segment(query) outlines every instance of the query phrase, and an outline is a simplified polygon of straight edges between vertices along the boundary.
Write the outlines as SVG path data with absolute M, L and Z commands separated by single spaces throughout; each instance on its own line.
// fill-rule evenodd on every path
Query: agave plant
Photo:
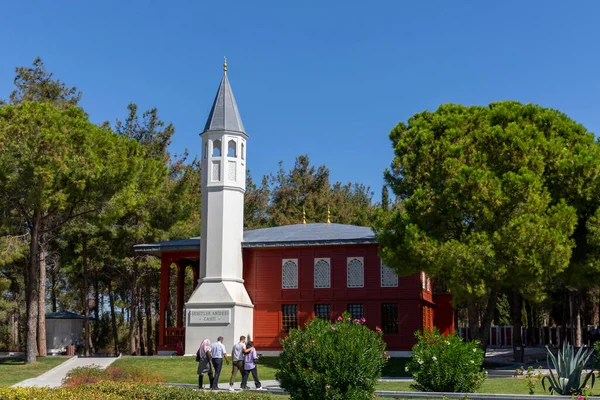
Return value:
M 548 381 L 549 385 L 549 391 L 552 395 L 555 392 L 560 395 L 577 395 L 581 394 L 582 390 L 591 378 L 591 382 L 590 387 L 594 387 L 595 377 L 592 371 L 587 374 L 582 383 L 581 379 L 583 368 L 593 353 L 593 349 L 587 349 L 581 348 L 575 353 L 574 346 L 563 344 L 562 353 L 560 349 L 556 358 L 547 347 L 548 353 L 547 358 L 550 375 L 545 376 L 542 380 L 542 386 L 546 391 L 545 382 Z M 551 368 L 550 359 L 553 363 Z

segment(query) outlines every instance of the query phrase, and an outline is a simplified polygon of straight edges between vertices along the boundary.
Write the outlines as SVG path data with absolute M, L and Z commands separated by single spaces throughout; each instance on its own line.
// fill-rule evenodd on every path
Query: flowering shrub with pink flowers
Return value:
M 425 331 L 422 335 L 418 330 L 415 334 L 418 342 L 412 349 L 413 353 L 410 360 L 406 365 L 406 371 L 412 374 L 415 382 L 412 386 L 419 391 L 436 392 L 449 392 L 472 393 L 477 391 L 487 376 L 487 372 L 481 368 L 484 358 L 484 352 L 478 347 L 479 343 L 475 341 L 465 342 L 455 334 L 444 336 L 436 329 L 432 332 Z
M 366 319 L 352 319 L 347 312 L 333 323 L 322 319 L 316 318 L 306 324 L 304 330 L 298 329 L 291 330 L 289 336 L 281 341 L 283 350 L 279 358 L 279 365 L 276 377 L 284 389 L 289 393 L 292 400 L 325 400 L 336 399 L 353 400 L 372 399 L 375 391 L 375 385 L 389 356 L 385 349 L 381 329 L 371 330 L 365 325 Z

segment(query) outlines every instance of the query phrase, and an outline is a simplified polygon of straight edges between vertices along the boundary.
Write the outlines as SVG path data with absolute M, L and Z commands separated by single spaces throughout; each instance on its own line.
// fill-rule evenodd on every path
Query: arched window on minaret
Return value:
M 237 157 L 236 144 L 237 143 L 233 140 L 229 140 L 228 145 L 228 152 L 227 156 L 230 157 Z
M 212 156 L 215 157 L 221 157 L 221 140 L 215 140 L 213 143 L 213 149 Z
M 244 160 L 245 158 L 245 147 L 244 143 L 241 143 L 241 159 Z

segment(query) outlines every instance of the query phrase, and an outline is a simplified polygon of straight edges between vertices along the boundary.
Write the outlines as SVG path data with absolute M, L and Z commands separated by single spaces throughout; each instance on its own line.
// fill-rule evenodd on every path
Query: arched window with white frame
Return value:
M 212 154 L 213 157 L 221 157 L 221 140 L 217 140 L 219 139 L 213 141 L 213 145 Z
M 347 288 L 360 288 L 364 287 L 364 261 L 363 257 L 347 257 Z
M 390 268 L 383 264 L 383 261 L 381 264 L 381 287 L 398 287 L 398 275 Z
M 282 259 L 282 289 L 294 289 L 298 288 L 298 259 Z
M 316 258 L 314 266 L 314 288 L 330 288 L 331 284 L 330 275 L 330 258 Z
M 231 139 L 228 143 L 228 151 L 227 156 L 230 157 L 234 158 L 237 157 L 237 145 L 235 141 L 236 140 Z

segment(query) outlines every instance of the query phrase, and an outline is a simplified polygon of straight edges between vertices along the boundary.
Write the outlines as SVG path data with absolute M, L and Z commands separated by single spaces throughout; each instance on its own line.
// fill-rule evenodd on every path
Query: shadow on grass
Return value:
M 24 358 L 11 357 L 8 357 L 4 358 L 0 358 L 0 366 L 8 366 L 25 365 L 25 361 Z
M 259 364 L 258 362 L 259 368 L 263 365 L 266 367 L 272 368 L 274 369 L 278 369 L 279 359 L 279 357 L 260 357 L 259 360 Z
M 382 377 L 411 377 L 411 374 L 405 371 L 406 365 L 410 358 L 390 358 L 384 367 L 382 373 Z

